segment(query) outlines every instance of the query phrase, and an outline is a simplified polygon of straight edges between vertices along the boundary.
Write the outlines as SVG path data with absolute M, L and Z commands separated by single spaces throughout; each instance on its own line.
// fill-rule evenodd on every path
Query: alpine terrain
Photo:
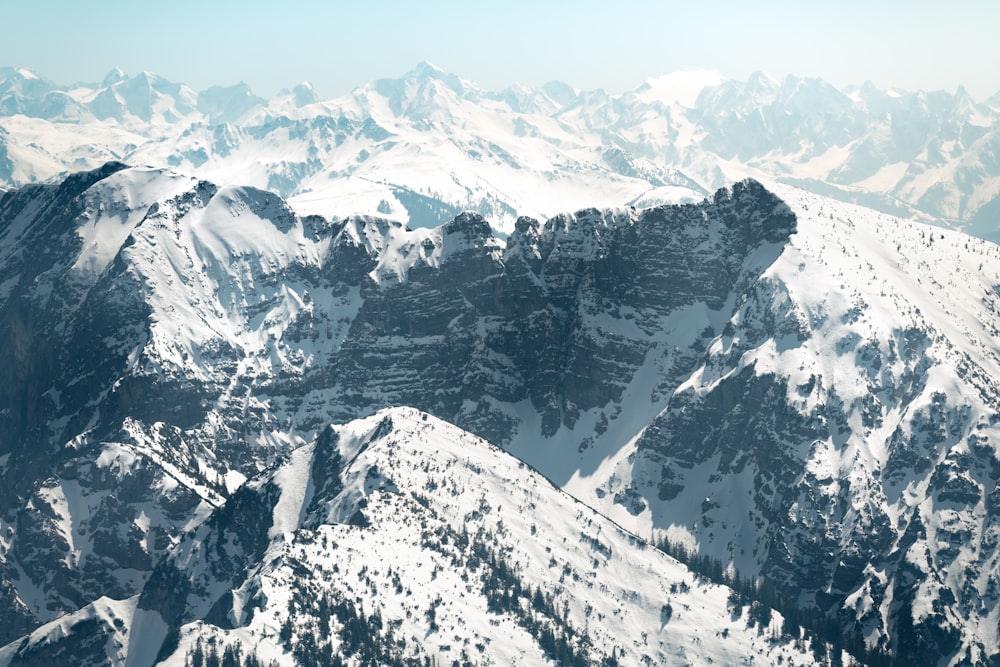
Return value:
M 516 218 L 505 239 L 480 215 L 467 212 L 431 229 L 373 215 L 331 218 L 298 214 L 278 195 L 250 187 L 221 186 L 173 171 L 111 163 L 55 183 L 23 186 L 0 199 L 0 523 L 0 664 L 309 664 L 802 664 L 854 662 L 939 665 L 1000 664 L 1000 461 L 998 423 L 1000 248 L 987 241 L 846 204 L 776 182 L 741 181 L 695 203 L 582 210 L 546 219 Z
M 365 213 L 434 228 L 467 209 L 479 212 L 505 237 L 521 214 L 541 219 L 586 206 L 612 207 L 698 201 L 716 189 L 746 177 L 779 181 L 831 197 L 997 240 L 1000 203 L 1000 95 L 977 102 L 961 87 L 954 92 L 881 89 L 870 83 L 841 89 L 819 79 L 789 76 L 779 81 L 759 72 L 740 82 L 709 71 L 678 72 L 653 78 L 623 94 L 579 90 L 563 82 L 491 92 L 426 62 L 398 78 L 372 81 L 339 98 L 325 100 L 306 82 L 265 101 L 243 84 L 211 87 L 200 92 L 147 71 L 133 76 L 115 68 L 101 82 L 58 85 L 24 68 L 0 68 L 0 187 L 14 187 L 62 177 L 113 160 L 166 167 L 216 182 L 246 184 L 282 194 L 299 210 L 337 217 Z

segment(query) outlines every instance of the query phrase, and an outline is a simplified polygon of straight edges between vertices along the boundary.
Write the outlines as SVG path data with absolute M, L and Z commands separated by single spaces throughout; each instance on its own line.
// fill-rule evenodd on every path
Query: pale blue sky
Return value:
M 839 85 L 872 80 L 881 86 L 953 90 L 962 83 L 979 99 L 1000 91 L 1000 49 L 997 45 L 1000 2 L 957 0 L 948 3 L 913 0 L 815 2 L 806 0 L 683 2 L 552 0 L 381 2 L 287 1 L 281 4 L 251 0 L 165 0 L 158 2 L 107 0 L 0 0 L 0 65 L 26 66 L 59 83 L 99 79 L 116 64 L 131 74 L 147 69 L 198 89 L 243 80 L 264 97 L 308 79 L 323 97 L 332 97 L 374 78 L 399 76 L 424 59 L 492 90 L 519 82 L 533 86 L 555 78 L 583 88 L 601 87 L 613 93 L 636 87 L 648 77 L 681 69 L 710 68 L 739 79 L 760 68 L 780 78 L 788 73 L 823 77 Z

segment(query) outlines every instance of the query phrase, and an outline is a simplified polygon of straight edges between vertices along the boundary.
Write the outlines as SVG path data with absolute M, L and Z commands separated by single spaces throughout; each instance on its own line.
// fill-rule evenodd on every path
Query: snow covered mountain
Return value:
M 842 91 L 818 79 L 791 77 L 779 82 L 759 72 L 744 82 L 726 79 L 713 72 L 681 72 L 653 78 L 635 90 L 618 95 L 578 90 L 561 83 L 491 92 L 424 62 L 400 78 L 373 81 L 340 98 L 323 101 L 306 82 L 265 102 L 242 84 L 198 92 L 148 73 L 130 77 L 115 69 L 101 83 L 59 87 L 23 69 L 0 69 L 0 185 L 20 186 L 116 160 L 169 167 L 217 182 L 248 184 L 282 194 L 298 212 L 340 217 L 361 213 L 387 217 L 417 226 L 437 227 L 465 209 L 479 212 L 506 235 L 521 214 L 543 219 L 578 207 L 648 206 L 701 199 L 706 193 L 746 177 L 777 180 L 827 196 L 995 239 L 1000 186 L 998 106 L 974 101 L 966 93 L 885 91 L 870 84 Z
M 808 661 L 801 643 L 780 638 L 786 624 L 720 606 L 723 588 L 669 589 L 686 570 L 646 543 L 655 542 L 685 560 L 759 579 L 767 597 L 795 623 L 840 627 L 843 643 L 889 654 L 902 664 L 994 664 L 1000 657 L 997 544 L 998 419 L 1000 251 L 989 242 L 859 208 L 783 185 L 742 181 L 695 205 L 582 210 L 542 222 L 520 217 L 503 243 L 483 218 L 468 212 L 437 228 L 409 228 L 381 217 L 300 217 L 279 196 L 247 187 L 222 187 L 169 171 L 111 163 L 98 170 L 0 195 L 0 347 L 12 351 L 0 361 L 0 614 L 4 661 L 42 662 L 93 630 L 93 651 L 144 664 L 159 655 L 180 664 L 199 651 L 260 647 L 260 659 L 284 661 L 293 651 L 325 651 L 375 631 L 387 656 L 423 660 L 426 651 L 472 662 L 509 661 L 516 646 L 529 664 L 559 645 L 588 664 L 715 660 L 751 652 L 768 661 Z M 450 628 L 494 609 L 496 625 Z M 721 634 L 696 643 L 683 619 Z M 516 573 L 498 602 L 493 578 Z M 528 465 L 523 466 L 470 434 L 485 438 Z M 548 627 L 545 646 L 523 637 Z M 291 607 L 303 620 L 282 628 Z
M 116 604 L 102 600 L 83 612 L 44 626 L 23 643 L 0 648 L 0 662 L 44 659 L 80 641 L 72 628 L 84 618 L 100 618 L 103 632 L 89 656 L 77 647 L 74 660 L 123 661 L 129 665 L 187 665 L 199 651 L 256 656 L 263 664 L 337 664 L 335 655 L 352 664 L 423 665 L 437 663 L 603 665 L 740 663 L 755 659 L 811 665 L 815 654 L 800 641 L 780 635 L 783 618 L 767 613 L 748 625 L 741 617 L 760 616 L 760 608 L 731 601 L 731 591 L 693 576 L 685 567 L 562 492 L 525 465 L 482 440 L 414 409 L 396 408 L 323 432 L 314 443 L 297 449 L 274 472 L 247 485 L 182 541 L 156 569 L 140 596 Z

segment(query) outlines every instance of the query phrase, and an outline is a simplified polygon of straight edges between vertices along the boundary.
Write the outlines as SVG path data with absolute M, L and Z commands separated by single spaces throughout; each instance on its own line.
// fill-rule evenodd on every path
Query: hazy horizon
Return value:
M 560 80 L 583 89 L 601 88 L 613 94 L 633 89 L 650 77 L 681 70 L 710 69 L 740 81 L 758 69 L 780 79 L 789 74 L 820 77 L 840 87 L 872 81 L 882 87 L 953 92 L 961 85 L 980 101 L 1000 92 L 1000 51 L 993 47 L 992 28 L 1000 23 L 1000 6 L 960 0 L 945 11 L 931 2 L 885 2 L 876 7 L 852 0 L 824 6 L 780 0 L 750 6 L 730 0 L 715 3 L 709 11 L 678 3 L 555 1 L 539 6 L 520 0 L 469 5 L 446 1 L 412 4 L 395 2 L 345 6 L 302 0 L 277 7 L 259 1 L 200 3 L 182 0 L 167 4 L 133 4 L 112 0 L 93 6 L 61 0 L 28 3 L 18 0 L 5 7 L 6 36 L 0 47 L 0 65 L 25 67 L 61 85 L 98 80 L 116 65 L 132 75 L 147 70 L 198 89 L 244 82 L 264 98 L 308 80 L 324 99 L 341 95 L 372 79 L 398 77 L 425 60 L 491 90 Z

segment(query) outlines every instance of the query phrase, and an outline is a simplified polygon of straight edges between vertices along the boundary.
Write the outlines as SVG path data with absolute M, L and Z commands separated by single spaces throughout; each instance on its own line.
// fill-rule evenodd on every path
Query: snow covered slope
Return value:
M 5 665 L 124 665 L 128 657 L 131 623 L 135 612 L 138 595 L 121 601 L 103 597 L 74 612 L 65 615 L 39 628 L 22 640 L 0 648 L 0 664 Z
M 308 488 L 272 466 L 303 460 L 327 427 L 409 404 L 501 446 L 581 501 L 633 532 L 764 581 L 777 597 L 898 658 L 988 664 L 997 656 L 997 393 L 999 330 L 995 327 L 1000 267 L 996 245 L 840 203 L 785 186 L 742 181 L 697 204 L 646 209 L 587 209 L 541 222 L 521 217 L 503 244 L 483 218 L 468 212 L 435 229 L 410 229 L 382 217 L 301 218 L 278 196 L 246 187 L 222 187 L 163 170 L 110 165 L 55 185 L 26 188 L 0 195 L 0 347 L 13 352 L 0 361 L 0 522 L 2 640 L 10 641 L 104 596 L 123 601 L 141 593 L 137 621 L 154 634 L 201 620 L 223 626 L 222 590 L 241 587 L 245 571 L 268 570 L 268 551 L 283 533 L 301 531 Z M 153 596 L 169 562 L 202 554 L 184 534 L 214 527 L 245 545 L 209 567 L 213 579 L 194 584 L 184 599 Z M 240 528 L 225 518 L 239 512 L 275 513 L 284 518 Z M 327 522 L 351 523 L 345 503 Z
M 306 82 L 265 102 L 243 85 L 211 88 L 199 94 L 147 72 L 133 77 L 113 70 L 102 83 L 60 87 L 24 70 L 0 69 L 0 184 L 24 185 L 115 160 L 173 168 L 214 182 L 246 184 L 280 193 L 300 212 L 334 216 L 379 214 L 417 226 L 435 227 L 465 209 L 479 212 L 506 235 L 520 214 L 540 218 L 583 207 L 647 206 L 699 199 L 710 191 L 746 177 L 775 179 L 827 196 L 996 238 L 1000 172 L 996 158 L 1000 144 L 996 107 L 972 100 L 967 93 L 885 91 L 870 84 L 842 90 L 818 79 L 788 77 L 780 82 L 758 72 L 745 81 L 728 80 L 711 71 L 678 72 L 656 77 L 620 95 L 578 90 L 561 83 L 491 92 L 424 62 L 399 78 L 374 80 L 335 100 L 321 100 Z
M 783 187 L 773 188 L 798 216 L 798 229 L 780 256 L 738 301 L 731 317 L 692 371 L 669 397 L 656 403 L 659 414 L 640 427 L 624 448 L 618 435 L 604 449 L 616 451 L 593 472 L 577 473 L 565 486 L 584 500 L 597 481 L 595 502 L 634 530 L 656 529 L 673 542 L 732 563 L 742 572 L 760 572 L 784 593 L 837 614 L 846 625 L 856 623 L 869 641 L 920 664 L 937 655 L 945 665 L 965 657 L 974 664 L 997 660 L 998 576 L 996 505 L 999 471 L 997 419 L 1000 336 L 995 326 L 998 273 L 997 246 L 958 234 L 913 224 Z
M 163 665 L 186 665 L 198 651 L 234 651 L 284 665 L 322 664 L 338 655 L 348 664 L 421 665 L 428 662 L 486 665 L 581 665 L 814 663 L 807 642 L 780 636 L 783 620 L 777 613 L 760 620 L 732 596 L 730 590 L 695 577 L 683 566 L 564 493 L 524 464 L 480 439 L 415 409 L 397 408 L 323 431 L 315 443 L 296 449 L 276 471 L 250 483 L 171 552 L 140 596 L 131 629 L 115 645 L 142 650 L 110 664 L 149 665 L 158 653 Z M 0 654 L 31 658 L 47 645 L 39 635 L 15 650 L 12 644 Z M 57 629 L 48 626 L 43 635 L 52 639 Z

